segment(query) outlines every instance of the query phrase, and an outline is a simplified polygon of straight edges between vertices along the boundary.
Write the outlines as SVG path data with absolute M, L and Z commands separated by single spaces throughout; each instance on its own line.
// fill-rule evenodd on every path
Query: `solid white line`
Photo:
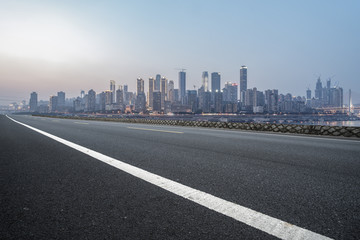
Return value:
M 48 137 L 83 153 L 99 160 L 134 176 L 157 186 L 177 195 L 210 209 L 253 227 L 272 235 L 282 239 L 290 239 L 294 240 L 313 239 L 325 240 L 330 238 L 272 217 L 253 210 L 217 197 L 190 187 L 184 185 L 149 172 L 118 160 L 79 145 L 58 137 L 20 122 L 13 119 L 8 116 L 7 117 L 13 121 Z

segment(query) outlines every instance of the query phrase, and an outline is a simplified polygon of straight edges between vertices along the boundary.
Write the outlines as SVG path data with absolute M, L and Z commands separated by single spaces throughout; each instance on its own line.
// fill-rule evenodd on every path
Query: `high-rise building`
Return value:
M 216 92 L 214 94 L 214 110 L 216 113 L 220 113 L 223 112 L 222 105 L 223 107 L 223 95 L 221 91 L 216 90 Z
M 238 98 L 238 85 L 236 83 L 226 82 L 225 84 L 225 88 L 223 90 L 223 100 L 229 102 L 237 102 Z
M 316 84 L 315 95 L 315 99 L 319 99 L 321 100 L 323 99 L 322 94 L 323 92 L 322 83 L 320 79 L 320 76 L 317 80 Z
M 207 113 L 211 112 L 211 93 L 209 92 L 203 92 L 202 97 L 202 101 L 200 102 L 202 102 L 201 106 L 200 106 L 203 112 Z
M 30 112 L 34 112 L 37 111 L 38 103 L 38 96 L 36 92 L 32 92 L 30 95 L 30 99 L 29 103 L 30 107 Z
M 272 90 L 266 90 L 265 93 L 265 99 L 266 109 L 268 113 L 273 113 L 278 111 L 278 101 L 279 97 L 277 88 Z
M 127 105 L 129 104 L 131 99 L 130 97 L 130 93 L 128 91 L 128 85 L 124 85 L 124 89 L 123 87 L 124 93 L 124 104 Z
M 220 90 L 221 82 L 221 77 L 219 73 L 217 72 L 213 72 L 211 75 L 211 90 L 214 94 L 216 91 L 220 92 L 221 88 Z
M 246 108 L 246 110 L 251 111 L 254 105 L 254 90 L 252 89 L 247 89 L 245 93 L 245 98 L 244 105 Z
M 92 111 L 92 112 L 96 110 L 96 93 L 92 88 L 90 91 L 89 89 L 87 96 L 88 96 L 87 99 L 87 104 L 86 111 Z
M 308 100 L 312 99 L 311 98 L 311 90 L 309 89 L 307 89 L 306 94 L 307 97 L 305 98 Z
M 135 110 L 139 112 L 145 112 L 146 110 L 146 97 L 144 92 L 140 92 L 136 97 L 135 106 Z
M 162 77 L 161 80 L 161 105 L 163 109 L 165 106 L 164 102 L 167 101 L 167 90 L 168 80 L 164 77 Z
M 349 99 L 348 110 L 349 114 L 352 113 L 352 98 L 351 89 L 349 89 Z
M 196 90 L 195 90 L 187 90 L 187 106 L 188 104 L 191 108 L 191 110 L 194 114 L 198 109 L 197 92 Z
M 58 96 L 50 96 L 49 107 L 50 112 L 54 112 L 58 110 Z
M 202 74 L 202 85 L 205 92 L 209 91 L 209 87 L 208 72 L 206 71 L 205 70 Z
M 155 89 L 154 90 L 155 84 L 155 79 L 152 77 L 150 77 L 149 80 L 149 85 L 148 100 L 148 104 L 151 109 L 153 106 L 153 93 Z
M 57 93 L 58 100 L 57 100 L 58 102 L 57 103 L 58 107 L 64 107 L 65 105 L 65 92 L 61 91 Z
M 122 86 L 119 86 L 118 90 L 116 92 L 116 104 L 120 106 L 122 106 L 124 103 L 124 92 Z
M 105 92 L 105 104 L 107 105 L 111 105 L 113 102 L 113 96 L 112 91 L 108 90 L 106 91 Z
M 241 65 L 240 72 L 240 101 L 244 103 L 245 99 L 245 93 L 247 89 L 247 68 L 244 64 L 242 67 Z
M 340 87 L 334 87 L 330 89 L 330 98 L 329 105 L 333 107 L 343 107 L 343 89 Z
M 173 96 L 174 100 L 174 101 L 178 102 L 180 99 L 180 93 L 179 89 L 174 89 L 174 98 Z
M 112 93 L 112 103 L 114 103 L 116 99 L 115 96 L 116 93 L 114 92 L 116 91 L 115 82 L 114 80 L 110 80 L 110 90 Z
M 185 103 L 186 89 L 186 72 L 183 70 L 182 69 L 179 73 L 179 95 L 181 103 L 183 104 Z
M 141 78 L 137 78 L 137 94 L 139 95 L 140 93 L 144 93 L 144 80 Z
M 160 91 L 160 86 L 161 82 L 160 84 L 161 80 L 161 75 L 159 74 L 157 74 L 155 78 L 155 83 L 154 90 L 156 91 Z
M 170 80 L 168 84 L 168 99 L 167 97 L 168 101 L 170 101 L 172 104 L 175 101 L 174 96 L 174 81 L 172 80 Z
M 139 112 L 144 112 L 146 109 L 146 97 L 144 91 L 144 80 L 141 78 L 137 78 L 137 94 L 135 104 L 135 110 Z
M 154 91 L 153 94 L 153 111 L 161 111 L 162 106 L 161 105 L 161 92 L 159 91 Z
M 106 92 L 103 91 L 103 92 L 99 94 L 99 110 L 101 111 L 105 111 L 106 107 Z

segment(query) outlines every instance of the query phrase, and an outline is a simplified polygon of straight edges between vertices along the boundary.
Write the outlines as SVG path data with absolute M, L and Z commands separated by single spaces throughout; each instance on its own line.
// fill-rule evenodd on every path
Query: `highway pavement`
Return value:
M 360 239 L 360 141 L 354 139 L 334 138 L 186 127 L 61 119 L 15 115 L 5 116 L 0 114 L 0 160 L 1 210 L 0 239 L 279 239 L 311 238 Z M 141 170 L 139 175 L 155 174 L 171 184 L 180 183 L 177 190 L 168 190 L 160 184 L 153 183 L 126 171 L 121 163 L 126 163 Z M 290 228 L 296 227 L 305 231 L 302 235 L 292 235 L 286 232 L 281 233 L 271 225 L 278 220 Z M 70 142 L 73 148 L 18 123 L 24 124 Z M 246 209 L 241 213 L 235 213 L 241 218 L 229 217 L 238 207 Z M 203 196 L 198 192 L 210 194 L 206 199 L 193 200 L 192 196 Z M 190 188 L 189 197 L 182 195 L 183 186 Z M 107 157 L 119 168 L 98 159 Z M 214 205 L 214 209 L 207 206 L 209 202 Z M 83 152 L 79 151 L 80 146 L 84 148 Z

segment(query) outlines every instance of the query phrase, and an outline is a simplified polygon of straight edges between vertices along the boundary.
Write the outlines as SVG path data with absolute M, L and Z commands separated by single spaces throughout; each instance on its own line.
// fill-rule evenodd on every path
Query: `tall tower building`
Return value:
M 129 104 L 130 100 L 130 98 L 128 90 L 128 85 L 124 85 L 123 87 L 124 93 L 124 103 L 125 105 Z
M 220 92 L 221 78 L 219 73 L 217 72 L 213 72 L 211 75 L 211 90 L 214 94 L 216 91 Z
M 245 93 L 247 89 L 247 68 L 244 64 L 242 67 L 241 65 L 240 72 L 240 98 L 241 102 L 245 103 Z
M 174 81 L 172 80 L 170 80 L 168 84 L 168 101 L 173 102 L 175 101 L 174 94 Z
M 141 78 L 137 78 L 137 94 L 139 95 L 140 93 L 144 93 L 144 80 Z
M 57 99 L 57 104 L 60 108 L 61 107 L 65 106 L 65 92 L 61 91 L 57 93 L 58 101 Z
M 157 74 L 155 78 L 155 82 L 154 91 L 160 91 L 160 89 L 161 75 L 159 74 Z
M 92 89 L 88 91 L 87 107 L 86 110 L 89 111 L 95 111 L 96 105 L 96 92 Z
M 36 92 L 32 92 L 30 95 L 30 99 L 29 103 L 30 107 L 30 111 L 33 112 L 37 111 L 38 103 L 38 96 Z
M 165 106 L 164 102 L 167 101 L 167 90 L 168 80 L 164 77 L 162 77 L 161 80 L 161 105 L 163 109 Z
M 186 89 L 186 72 L 183 70 L 182 69 L 179 73 L 179 95 L 181 103 L 183 104 L 185 103 Z
M 106 105 L 110 105 L 113 104 L 113 99 L 112 95 L 113 97 L 112 91 L 108 90 L 106 91 L 105 92 L 105 103 Z
M 225 84 L 225 88 L 223 90 L 223 101 L 232 102 L 234 103 L 237 102 L 238 98 L 238 85 L 236 83 L 226 82 Z
M 205 70 L 202 74 L 202 85 L 205 92 L 209 91 L 209 87 L 208 72 L 206 71 Z
M 322 81 L 321 83 L 320 77 L 317 79 L 315 93 L 315 98 L 317 99 L 321 99 L 322 101 L 323 97 L 322 95 L 323 91 L 322 86 Z
M 115 102 L 115 98 L 116 100 L 115 95 L 116 88 L 115 85 L 115 81 L 114 80 L 110 80 L 110 90 L 112 93 L 112 102 Z
M 153 94 L 153 111 L 161 111 L 162 106 L 161 105 L 161 92 L 159 91 L 154 91 Z
M 307 89 L 306 94 L 307 97 L 305 98 L 308 100 L 312 99 L 311 98 L 311 90 L 309 89 Z
M 153 108 L 153 95 L 155 84 L 155 79 L 152 77 L 150 77 L 149 80 L 149 86 L 148 99 L 148 103 L 149 107 Z
M 57 111 L 58 107 L 58 96 L 50 96 L 49 107 L 50 112 L 54 112 Z
M 121 108 L 124 102 L 124 94 L 123 89 L 121 85 L 119 85 L 119 87 L 117 91 L 116 92 L 116 103 L 118 106 L 119 104 Z

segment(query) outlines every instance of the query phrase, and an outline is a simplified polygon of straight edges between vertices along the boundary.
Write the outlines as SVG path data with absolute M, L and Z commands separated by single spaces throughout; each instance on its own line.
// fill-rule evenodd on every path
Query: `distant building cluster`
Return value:
M 136 78 L 136 92 L 128 92 L 128 85 L 116 85 L 115 80 L 110 80 L 109 89 L 101 92 L 97 93 L 92 89 L 87 92 L 81 91 L 80 96 L 74 99 L 65 99 L 65 93 L 61 91 L 55 96 L 51 96 L 47 105 L 42 104 L 38 104 L 38 97 L 36 91 L 30 94 L 29 110 L 33 112 L 106 112 L 129 113 L 161 113 L 159 114 L 178 113 L 268 113 L 272 114 L 279 113 L 301 113 L 312 112 L 314 108 L 333 107 L 337 107 L 341 108 L 343 105 L 343 88 L 331 86 L 330 78 L 324 88 L 320 79 L 317 80 L 315 92 L 315 96 L 313 98 L 310 90 L 306 90 L 306 97 L 294 96 L 289 93 L 281 95 L 277 89 L 270 89 L 263 91 L 259 91 L 256 87 L 248 88 L 248 70 L 246 66 L 241 66 L 240 71 L 240 78 L 238 83 L 226 81 L 222 88 L 221 79 L 221 74 L 213 71 L 210 75 L 206 70 L 202 73 L 201 86 L 197 89 L 190 90 L 186 88 L 186 74 L 185 69 L 181 69 L 178 74 L 178 88 L 175 88 L 175 84 L 173 80 L 169 80 L 165 77 L 158 74 L 154 77 L 148 78 L 148 87 L 147 92 L 144 86 L 145 80 L 141 78 Z
M 332 107 L 339 108 L 343 107 L 343 89 L 340 87 L 331 85 L 331 78 L 329 78 L 326 82 L 326 86 L 323 87 L 320 77 L 316 81 L 315 95 L 313 98 L 310 89 L 306 90 L 307 105 L 313 108 Z

